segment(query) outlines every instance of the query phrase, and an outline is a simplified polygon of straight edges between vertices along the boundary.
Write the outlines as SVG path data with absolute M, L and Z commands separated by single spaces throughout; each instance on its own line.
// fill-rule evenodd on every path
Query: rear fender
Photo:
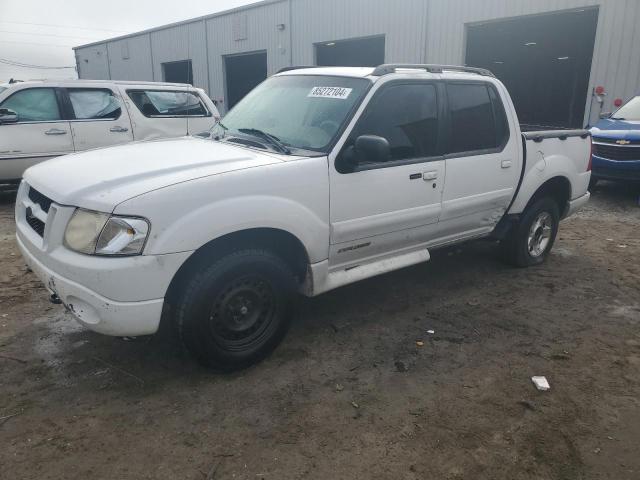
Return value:
M 527 205 L 543 184 L 556 177 L 561 177 L 567 180 L 570 186 L 569 199 L 573 198 L 576 185 L 571 183 L 571 179 L 578 179 L 579 175 L 572 160 L 563 155 L 545 155 L 541 149 L 536 150 L 529 150 L 527 153 L 527 170 L 524 175 L 521 187 L 508 214 L 518 214 L 523 212 Z M 585 192 L 588 184 L 588 178 L 584 187 Z

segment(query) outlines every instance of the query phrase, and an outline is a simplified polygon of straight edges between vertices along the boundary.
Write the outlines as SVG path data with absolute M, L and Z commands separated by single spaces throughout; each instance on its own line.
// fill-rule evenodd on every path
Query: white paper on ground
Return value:
M 545 376 L 533 376 L 531 379 L 534 384 L 538 390 L 542 391 L 546 391 L 550 389 L 550 386 Z

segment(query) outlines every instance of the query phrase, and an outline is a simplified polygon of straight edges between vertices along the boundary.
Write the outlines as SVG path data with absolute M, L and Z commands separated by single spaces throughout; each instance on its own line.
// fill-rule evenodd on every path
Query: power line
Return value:
M 35 45 L 51 47 L 70 48 L 76 45 L 59 45 L 46 43 L 28 42 L 16 41 L 4 40 L 0 40 L 0 42 L 5 43 L 20 44 Z
M 12 24 L 25 25 L 42 26 L 46 26 L 62 28 L 68 28 L 88 30 L 97 30 L 115 33 L 125 33 L 125 31 L 119 30 L 114 30 L 92 27 L 84 27 L 64 25 L 54 24 L 38 23 L 22 22 L 4 21 L 0 21 L 0 23 Z
M 7 59 L 0 58 L 0 63 L 17 67 L 29 68 L 34 69 L 75 69 L 75 66 L 63 66 L 59 67 L 51 66 L 44 66 L 40 65 L 28 64 Z
M 78 36 L 72 35 L 66 35 L 52 34 L 44 33 L 26 32 L 10 31 L 4 30 L 0 30 L 0 33 L 18 34 L 23 35 L 34 35 L 47 36 L 65 38 L 70 38 L 85 39 L 94 40 L 97 38 L 95 37 Z

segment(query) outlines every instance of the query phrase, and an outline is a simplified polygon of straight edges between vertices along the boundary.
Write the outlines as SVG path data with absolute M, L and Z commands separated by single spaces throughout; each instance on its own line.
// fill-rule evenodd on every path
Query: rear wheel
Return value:
M 515 266 L 524 267 L 540 264 L 545 260 L 552 248 L 557 234 L 559 223 L 559 209 L 555 199 L 544 197 L 533 202 L 525 211 L 520 220 L 514 227 L 508 236 L 503 242 L 503 249 L 507 261 Z
M 287 264 L 271 252 L 261 250 L 249 249 L 232 253 L 197 271 L 186 284 L 177 304 L 175 320 L 181 338 L 185 346 L 203 365 L 228 371 L 243 368 L 259 361 L 271 352 L 285 335 L 291 321 L 291 302 L 295 287 L 295 279 Z
M 597 186 L 598 180 L 598 178 L 597 178 L 592 175 L 590 178 L 589 184 L 588 186 L 588 190 L 592 192 L 593 191 L 594 191 Z

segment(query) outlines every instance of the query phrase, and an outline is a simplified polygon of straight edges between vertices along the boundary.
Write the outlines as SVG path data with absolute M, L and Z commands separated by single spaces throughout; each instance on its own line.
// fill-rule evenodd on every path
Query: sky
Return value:
M 212 13 L 252 3 L 257 0 L 184 0 L 180 1 L 156 0 L 68 0 L 61 1 L 40 0 L 0 0 L 0 84 L 12 78 L 23 80 L 48 78 L 53 79 L 77 78 L 75 70 L 75 59 L 72 47 Z M 37 69 L 9 65 L 5 62 L 51 67 L 74 67 L 62 69 Z

